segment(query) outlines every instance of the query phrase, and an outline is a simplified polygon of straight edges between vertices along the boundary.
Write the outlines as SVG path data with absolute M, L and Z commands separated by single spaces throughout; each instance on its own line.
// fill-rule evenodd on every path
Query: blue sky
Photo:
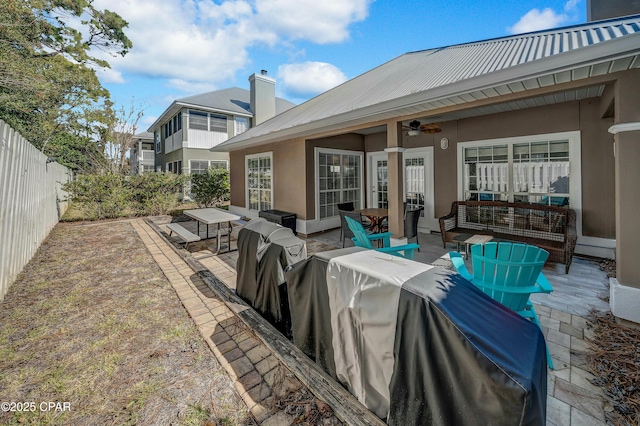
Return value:
M 301 103 L 320 93 L 361 74 L 404 53 L 555 27 L 579 24 L 586 21 L 586 0 L 515 0 L 511 1 L 477 0 L 456 2 L 442 1 L 366 0 L 232 0 L 94 0 L 96 8 L 114 10 L 130 23 L 126 32 L 135 47 L 124 58 L 104 57 L 111 63 L 111 70 L 97 70 L 101 82 L 109 89 L 116 104 L 129 106 L 132 100 L 145 111 L 137 131 L 145 131 L 173 100 L 194 94 L 236 86 L 248 89 L 248 76 L 265 68 L 276 81 L 276 94 L 295 103 Z

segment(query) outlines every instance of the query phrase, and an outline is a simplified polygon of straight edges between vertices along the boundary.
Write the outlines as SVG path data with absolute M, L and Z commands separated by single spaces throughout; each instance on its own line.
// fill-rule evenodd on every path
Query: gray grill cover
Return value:
M 456 273 L 438 268 L 433 268 L 402 283 L 396 318 L 388 320 L 396 323 L 394 342 L 388 342 L 393 348 L 393 370 L 389 383 L 389 409 L 387 422 L 392 425 L 423 424 L 448 425 L 471 425 L 484 424 L 527 425 L 544 424 L 546 416 L 546 388 L 547 370 L 544 339 L 538 327 L 494 301 Z M 342 249 L 317 255 L 298 264 L 287 274 L 293 329 L 294 343 L 335 378 L 335 353 L 331 343 L 337 330 L 331 328 L 329 298 L 327 294 L 326 272 L 329 260 L 345 254 Z M 366 299 L 366 292 L 353 299 L 353 311 L 358 312 L 375 301 Z M 361 358 L 382 356 L 387 348 L 382 348 L 376 353 L 360 353 Z M 380 379 L 363 376 L 360 380 L 372 382 Z M 366 374 L 382 374 L 361 369 Z M 376 413 L 380 407 L 367 407 Z M 358 329 L 346 334 L 361 334 Z M 363 321 L 351 326 L 362 326 Z M 350 324 L 341 324 L 343 330 Z
M 329 299 L 326 282 L 326 273 L 329 260 L 334 257 L 367 250 L 359 247 L 346 248 L 319 253 L 295 265 L 293 269 L 286 273 L 289 305 L 292 321 L 292 331 L 293 343 L 320 366 L 323 370 L 336 379 L 336 373 L 332 343 L 333 334 L 331 327 L 331 318 L 329 306 Z
M 247 223 L 238 233 L 238 251 L 236 293 L 266 318 L 277 323 L 282 322 L 288 315 L 286 304 L 286 294 L 283 301 L 283 293 L 285 289 L 278 287 L 285 283 L 285 276 L 284 272 L 286 268 L 307 257 L 305 242 L 294 235 L 292 230 L 261 218 L 256 218 Z

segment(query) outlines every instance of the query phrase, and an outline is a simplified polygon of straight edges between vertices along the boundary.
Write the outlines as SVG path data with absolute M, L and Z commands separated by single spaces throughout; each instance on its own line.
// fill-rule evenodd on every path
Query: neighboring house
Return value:
M 130 174 L 133 175 L 146 173 L 155 171 L 154 137 L 153 133 L 147 132 L 143 132 L 138 134 L 134 135 L 134 142 L 130 152 Z
M 577 211 L 578 253 L 617 258 L 617 283 L 612 284 L 611 301 L 613 313 L 640 323 L 640 226 L 637 219 L 640 203 L 640 14 L 574 26 L 407 53 L 371 70 L 215 147 L 216 152 L 229 152 L 231 164 L 231 210 L 254 218 L 261 209 L 272 208 L 297 213 L 297 230 L 305 235 L 340 226 L 336 203 L 353 200 L 358 207 L 388 207 L 390 231 L 399 236 L 403 235 L 403 202 L 425 206 L 422 229 L 438 231 L 437 218 L 449 213 L 452 201 L 466 199 L 490 199 L 568 205 Z M 596 20 L 617 7 L 624 9 L 614 13 L 639 13 L 636 2 L 591 0 L 588 16 Z
M 204 173 L 210 167 L 228 167 L 229 160 L 228 154 L 210 151 L 210 149 L 238 134 L 291 108 L 295 104 L 275 96 L 275 80 L 266 75 L 266 70 L 259 74 L 254 74 L 249 78 L 250 90 L 238 88 L 230 88 L 187 97 L 175 100 L 149 128 L 155 143 L 155 163 L 156 171 L 165 171 L 188 174 Z

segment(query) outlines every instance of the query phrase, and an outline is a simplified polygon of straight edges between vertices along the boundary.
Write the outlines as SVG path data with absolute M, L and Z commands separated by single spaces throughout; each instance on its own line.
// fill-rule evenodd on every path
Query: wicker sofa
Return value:
M 457 201 L 452 204 L 451 213 L 439 219 L 440 228 L 444 248 L 447 242 L 459 242 L 473 235 L 490 235 L 495 239 L 521 242 L 537 246 L 546 250 L 550 253 L 549 261 L 565 264 L 565 274 L 569 271 L 577 240 L 576 223 L 576 214 L 574 210 L 562 207 L 543 205 L 489 201 Z

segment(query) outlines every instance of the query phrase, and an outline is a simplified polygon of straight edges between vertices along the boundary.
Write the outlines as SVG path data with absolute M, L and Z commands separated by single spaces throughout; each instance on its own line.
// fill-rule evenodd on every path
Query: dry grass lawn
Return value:
M 56 226 L 10 289 L 0 308 L 0 402 L 36 402 L 34 411 L 0 411 L 0 424 L 62 424 L 66 425 L 155 424 L 207 424 L 216 425 L 253 424 L 254 421 L 230 380 L 200 336 L 174 291 L 128 221 L 71 224 L 63 223 Z M 69 403 L 65 411 L 42 409 L 41 402 Z

